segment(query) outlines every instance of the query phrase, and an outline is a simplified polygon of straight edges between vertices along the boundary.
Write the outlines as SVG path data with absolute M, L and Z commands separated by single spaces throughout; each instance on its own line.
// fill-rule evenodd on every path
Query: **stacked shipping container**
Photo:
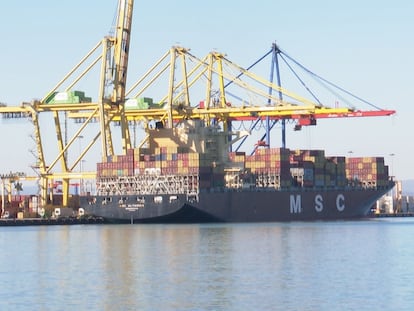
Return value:
M 208 154 L 201 154 L 192 152 L 188 152 L 188 149 L 179 147 L 161 147 L 156 149 L 153 154 L 148 148 L 141 148 L 129 149 L 126 156 L 119 155 L 107 157 L 104 162 L 97 164 L 97 178 L 115 178 L 123 176 L 150 175 L 176 175 L 180 176 L 191 175 L 199 175 L 200 186 L 203 188 L 215 187 L 224 185 L 224 177 L 223 166 L 215 163 Z
M 256 186 L 262 187 L 273 186 L 277 188 L 285 188 L 291 186 L 290 162 L 289 158 L 290 156 L 289 149 L 283 148 L 260 148 L 253 155 L 246 157 L 246 167 L 256 178 Z
M 384 186 L 387 184 L 388 176 L 388 167 L 384 163 L 384 157 L 355 157 L 351 158 L 346 158 L 346 175 L 348 180 L 353 183 L 358 183 L 358 185 L 367 186 Z
M 182 147 L 159 147 L 152 150 L 145 148 L 129 149 L 126 155 L 109 156 L 104 162 L 97 164 L 97 178 L 115 178 L 123 176 L 152 175 L 175 175 L 179 176 L 198 175 L 200 188 L 223 187 L 242 187 L 244 182 L 260 187 L 288 188 L 292 186 L 299 187 L 344 187 L 348 185 L 369 187 L 386 186 L 388 179 L 388 167 L 384 165 L 384 158 L 374 157 L 355 158 L 337 157 L 326 157 L 324 150 L 292 150 L 284 148 L 266 148 L 258 149 L 253 155 L 248 156 L 243 152 L 229 152 L 227 163 L 220 163 L 212 152 L 202 153 L 190 152 L 188 148 Z

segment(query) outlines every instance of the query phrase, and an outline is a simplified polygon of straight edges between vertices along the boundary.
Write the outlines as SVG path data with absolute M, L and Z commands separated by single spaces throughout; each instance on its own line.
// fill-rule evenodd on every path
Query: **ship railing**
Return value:
M 199 191 L 199 178 L 198 174 L 186 175 L 154 175 L 144 174 L 144 175 L 113 177 L 102 178 L 97 181 L 97 195 L 131 195 L 138 194 L 136 195 L 157 194 L 187 194 Z
M 218 187 L 206 189 L 200 189 L 198 175 L 139 175 L 135 176 L 112 178 L 103 178 L 97 182 L 97 194 L 102 196 L 119 195 L 134 195 L 167 194 L 175 195 L 179 193 L 191 196 L 195 193 L 197 194 L 201 191 L 212 192 L 235 191 L 289 191 L 293 190 L 300 191 L 311 191 L 318 190 L 322 191 L 335 190 L 354 190 L 381 189 L 388 189 L 396 183 L 390 179 L 388 183 L 381 184 L 375 183 L 365 183 L 349 184 L 343 187 L 333 186 L 315 186 L 311 187 L 297 186 L 276 186 L 273 184 L 267 186 L 261 185 L 260 186 L 252 184 L 248 187 Z
M 278 188 L 272 187 L 258 187 L 254 185 L 251 187 L 240 188 L 236 187 L 219 187 L 201 188 L 200 192 L 236 192 L 246 191 L 257 192 L 270 192 L 279 191 L 283 192 L 290 191 L 303 191 L 301 192 L 315 191 L 315 190 L 324 192 L 329 191 L 355 191 L 378 190 L 384 190 L 390 188 L 390 184 L 385 185 L 357 185 L 335 186 L 321 186 L 305 187 L 301 186 L 279 187 Z

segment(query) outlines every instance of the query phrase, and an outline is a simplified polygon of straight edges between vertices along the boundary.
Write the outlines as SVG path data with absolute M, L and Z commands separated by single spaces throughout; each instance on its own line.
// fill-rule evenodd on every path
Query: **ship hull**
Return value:
M 189 199 L 184 195 L 152 195 L 140 196 L 141 203 L 136 203 L 138 196 L 111 196 L 109 200 L 102 196 L 81 198 L 81 206 L 87 214 L 105 218 L 107 221 L 135 223 L 190 223 L 213 222 L 260 222 L 293 221 L 329 220 L 344 219 L 355 219 L 365 217 L 379 198 L 390 190 L 385 188 L 380 190 L 376 189 L 319 190 L 277 191 L 233 191 L 199 192 L 197 199 Z

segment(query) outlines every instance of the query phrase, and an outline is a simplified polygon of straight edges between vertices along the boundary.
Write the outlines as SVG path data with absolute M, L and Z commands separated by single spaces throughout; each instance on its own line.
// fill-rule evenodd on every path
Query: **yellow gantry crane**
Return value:
M 24 103 L 18 107 L 0 107 L 0 113 L 25 116 L 30 118 L 34 126 L 34 133 L 38 158 L 37 165 L 41 187 L 41 204 L 45 205 L 47 201 L 49 185 L 53 179 L 62 179 L 63 205 L 68 205 L 69 185 L 70 179 L 95 178 L 95 172 L 75 172 L 75 168 L 80 165 L 83 157 L 101 136 L 101 151 L 103 157 L 114 153 L 111 134 L 109 124 L 113 115 L 117 116 L 120 123 L 124 150 L 130 148 L 130 140 L 127 122 L 125 121 L 124 106 L 125 88 L 126 84 L 133 4 L 133 0 L 120 0 L 118 4 L 118 16 L 115 35 L 106 37 L 95 46 L 44 98 L 28 103 Z M 75 85 L 99 62 L 101 63 L 100 85 L 98 101 L 93 103 L 79 94 L 71 92 Z M 49 113 L 53 115 L 58 145 L 58 154 L 50 163 L 46 162 L 44 146 L 39 117 L 43 113 Z M 71 165 L 67 156 L 69 149 L 75 145 L 75 141 L 79 138 L 86 127 L 94 118 L 98 118 L 100 122 L 100 131 L 84 149 Z M 73 136 L 67 142 L 63 134 L 61 113 L 67 113 L 76 111 L 90 111 L 89 115 Z M 72 77 L 82 66 L 86 67 L 78 76 Z M 89 63 L 91 57 L 96 55 L 99 48 L 103 51 Z M 60 173 L 56 169 L 56 164 L 60 162 Z M 58 91 L 63 87 L 64 91 Z
M 126 89 L 133 6 L 133 0 L 119 0 L 116 27 L 114 35 L 105 37 L 49 92 L 41 100 L 25 103 L 18 107 L 0 106 L 0 113 L 29 117 L 33 123 L 38 157 L 37 167 L 41 186 L 40 204 L 45 205 L 51 192 L 50 185 L 56 179 L 62 179 L 63 205 L 68 205 L 70 180 L 77 179 L 96 178 L 96 172 L 74 171 L 82 164 L 82 160 L 92 147 L 100 142 L 101 158 L 116 154 L 110 125 L 116 123 L 120 125 L 123 154 L 132 147 L 129 126 L 130 122 L 142 122 L 148 125 L 152 121 L 162 122 L 166 127 L 172 127 L 184 119 L 198 118 L 211 122 L 222 122 L 224 130 L 231 130 L 232 121 L 246 121 L 270 119 L 279 120 L 294 119 L 304 125 L 312 125 L 307 121 L 320 118 L 357 117 L 387 115 L 395 114 L 393 110 L 367 111 L 358 111 L 348 108 L 329 108 L 297 95 L 268 80 L 261 77 L 227 59 L 224 54 L 213 52 L 201 59 L 191 54 L 188 49 L 181 47 L 173 47 L 162 56 L 130 89 Z M 57 155 L 50 161 L 46 159 L 42 130 L 39 117 L 40 114 L 51 114 L 57 135 Z M 76 91 L 76 86 L 95 66 L 100 64 L 99 88 L 96 102 L 86 96 L 84 92 Z M 81 150 L 73 162 L 69 161 L 68 152 L 76 147 L 76 141 L 83 137 L 87 128 L 95 122 L 99 122 L 99 129 Z M 146 107 L 129 106 L 129 102 L 135 102 L 149 94 L 161 94 L 165 94 L 155 103 Z M 79 126 L 70 139 L 62 127 L 67 118 L 75 120 Z M 237 90 L 249 98 L 230 102 L 229 82 L 233 91 Z M 192 102 L 193 98 L 203 98 L 200 102 Z M 162 84 L 161 80 L 165 75 L 167 83 Z M 273 94 L 269 89 L 274 90 L 279 96 Z M 282 101 L 280 93 L 285 97 Z

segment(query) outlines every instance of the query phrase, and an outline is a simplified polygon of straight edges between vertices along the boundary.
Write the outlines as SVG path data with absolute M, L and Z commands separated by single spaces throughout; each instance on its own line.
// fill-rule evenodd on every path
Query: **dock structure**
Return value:
M 60 225 L 77 225 L 98 224 L 102 224 L 106 223 L 104 219 L 100 217 L 86 217 L 82 218 L 70 217 L 65 217 L 61 218 L 24 218 L 20 219 L 16 218 L 6 219 L 0 219 L 0 226 L 39 226 Z

